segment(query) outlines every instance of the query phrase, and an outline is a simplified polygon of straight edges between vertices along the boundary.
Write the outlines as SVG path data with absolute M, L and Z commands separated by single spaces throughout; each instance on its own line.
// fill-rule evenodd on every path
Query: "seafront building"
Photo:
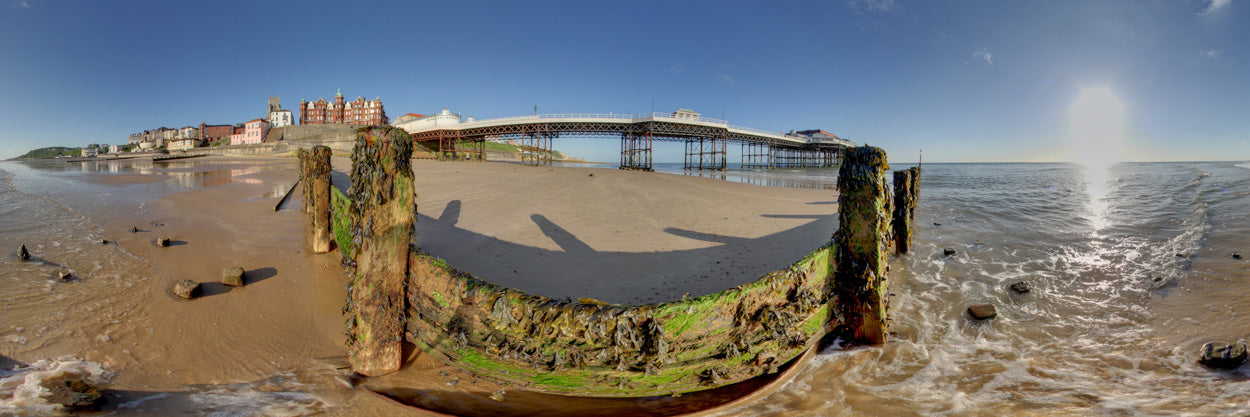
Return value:
M 183 139 L 194 138 L 198 139 L 198 128 L 190 126 L 187 126 L 179 129 L 175 139 Z
M 293 119 L 292 112 L 289 110 L 282 109 L 280 103 L 280 96 L 275 97 L 269 97 L 268 102 L 267 117 L 270 128 L 275 128 L 289 126 L 293 124 Z
M 428 130 L 439 127 L 453 127 L 461 124 L 461 115 L 449 111 L 446 107 L 438 113 L 430 115 L 421 115 L 413 113 L 409 113 L 397 119 L 392 125 L 409 132 L 415 132 L 419 130 Z
M 219 139 L 231 137 L 234 133 L 234 125 L 207 125 L 206 123 L 202 122 L 199 127 L 199 139 L 200 139 L 206 142 L 212 142 Z
M 258 118 L 246 122 L 241 132 L 231 135 L 230 140 L 230 145 L 258 144 L 263 142 L 270 128 L 269 123 L 265 118 Z
M 185 150 L 194 148 L 198 147 L 202 145 L 203 141 L 197 138 L 181 138 L 171 141 L 166 149 L 173 150 Z
M 332 103 L 323 98 L 312 103 L 301 99 L 300 106 L 300 125 L 333 124 L 375 125 L 384 125 L 389 123 L 379 96 L 373 100 L 367 100 L 362 96 L 351 102 L 346 102 L 339 89 Z

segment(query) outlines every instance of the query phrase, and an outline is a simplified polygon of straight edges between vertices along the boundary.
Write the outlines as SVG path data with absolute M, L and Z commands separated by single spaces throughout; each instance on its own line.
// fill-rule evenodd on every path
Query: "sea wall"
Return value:
M 358 129 L 363 126 L 351 125 L 294 125 L 278 128 L 282 130 L 277 139 L 292 146 L 304 148 L 311 148 L 315 146 L 326 146 L 338 153 L 350 153 L 355 143 L 355 137 Z M 274 138 L 275 134 L 270 134 L 270 142 Z

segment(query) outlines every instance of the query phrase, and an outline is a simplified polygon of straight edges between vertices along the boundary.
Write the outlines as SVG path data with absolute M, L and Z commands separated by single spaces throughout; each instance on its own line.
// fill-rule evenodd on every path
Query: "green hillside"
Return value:
M 67 156 L 80 156 L 80 152 L 78 148 L 58 147 L 46 147 L 33 150 L 19 157 L 25 159 L 49 159 L 64 155 Z

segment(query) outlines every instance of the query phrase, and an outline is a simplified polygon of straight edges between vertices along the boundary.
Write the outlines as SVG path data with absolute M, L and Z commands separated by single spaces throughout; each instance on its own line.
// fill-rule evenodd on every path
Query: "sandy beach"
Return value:
M 835 230 L 836 194 L 828 191 L 756 186 L 697 177 L 604 169 L 531 167 L 505 163 L 457 163 L 414 161 L 418 198 L 417 241 L 421 248 L 483 279 L 539 295 L 557 298 L 589 297 L 620 304 L 643 304 L 705 294 L 753 281 L 763 274 L 785 266 L 829 240 Z M 336 170 L 349 161 L 336 161 Z
M 23 362 L 69 355 L 104 364 L 116 371 L 111 401 L 132 406 L 117 410 L 122 413 L 204 410 L 206 398 L 237 397 L 302 414 L 321 411 L 338 414 L 351 410 L 382 413 L 401 409 L 366 391 L 346 387 L 341 310 L 346 279 L 337 252 L 314 256 L 305 247 L 298 191 L 282 211 L 273 208 L 298 177 L 293 157 L 206 157 L 115 174 L 84 176 L 85 181 L 105 189 L 113 202 L 93 219 L 100 229 L 80 237 L 94 242 L 93 250 L 117 250 L 126 258 L 113 285 L 91 289 L 93 278 L 85 273 L 68 305 L 91 302 L 83 317 L 106 316 L 100 320 L 62 319 L 41 323 L 53 310 L 25 320 L 19 312 L 7 311 L 5 319 L 23 328 L 56 327 L 4 355 Z M 829 238 L 833 231 L 834 195 L 826 191 L 772 188 L 684 176 L 585 168 L 538 168 L 515 164 L 415 161 L 418 201 L 417 241 L 424 250 L 486 280 L 551 297 L 590 297 L 617 303 L 646 303 L 712 292 L 754 280 L 764 273 L 788 264 Z M 365 383 L 381 391 L 431 384 L 436 387 L 460 379 L 456 371 L 413 352 L 413 365 L 398 375 Z M 123 190 L 144 190 L 170 180 L 186 188 L 148 201 L 125 199 Z M 181 278 L 203 282 L 204 296 L 188 302 L 173 295 L 170 288 Z M 497 387 L 464 375 L 463 399 L 485 400 Z M 236 288 L 219 284 L 221 270 L 232 265 L 247 270 L 247 286 Z M 350 160 L 335 157 L 336 185 L 345 186 Z M 230 411 L 247 405 L 224 403 L 206 407 Z M 154 242 L 166 236 L 174 243 L 165 249 Z M 117 246 L 99 245 L 99 239 L 111 240 Z

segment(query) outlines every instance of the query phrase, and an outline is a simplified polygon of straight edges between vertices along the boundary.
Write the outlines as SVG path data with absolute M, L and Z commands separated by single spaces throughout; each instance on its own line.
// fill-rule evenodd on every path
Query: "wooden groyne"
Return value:
M 407 163 L 412 147 L 405 134 L 384 128 L 360 129 L 353 154 L 352 185 L 347 194 L 329 186 L 329 227 L 346 265 L 353 267 L 347 310 L 352 363 L 357 372 L 373 376 L 399 368 L 398 342 L 405 339 L 430 355 L 494 381 L 533 391 L 592 397 L 632 397 L 679 394 L 740 382 L 759 375 L 774 373 L 832 332 L 866 343 L 881 343 L 885 337 L 885 258 L 894 243 L 884 151 L 866 146 L 852 151 L 842 167 L 841 223 L 833 239 L 787 267 L 768 273 L 756 281 L 713 294 L 646 305 L 610 305 L 593 300 L 569 301 L 534 295 L 481 280 L 412 245 L 411 215 L 415 215 L 411 170 Z

